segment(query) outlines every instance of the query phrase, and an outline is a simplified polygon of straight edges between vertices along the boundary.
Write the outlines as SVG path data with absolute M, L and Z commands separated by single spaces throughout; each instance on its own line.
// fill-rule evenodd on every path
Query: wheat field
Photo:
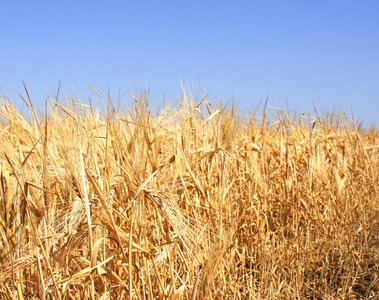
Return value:
M 62 102 L 49 98 L 43 113 L 34 107 L 26 91 L 23 113 L 4 97 L 0 103 L 0 197 L 0 299 L 377 299 L 379 295 L 378 261 L 379 241 L 379 135 L 375 129 L 364 130 L 341 112 L 291 114 L 279 109 L 271 110 L 262 103 L 258 112 L 241 112 L 232 104 L 211 103 L 205 98 L 197 102 L 191 93 L 184 93 L 175 105 L 165 104 L 160 110 L 149 107 L 148 92 L 136 97 L 130 93 L 131 103 L 116 107 L 110 98 L 103 100 L 104 112 L 100 112 L 92 105 L 85 105 L 77 98 Z

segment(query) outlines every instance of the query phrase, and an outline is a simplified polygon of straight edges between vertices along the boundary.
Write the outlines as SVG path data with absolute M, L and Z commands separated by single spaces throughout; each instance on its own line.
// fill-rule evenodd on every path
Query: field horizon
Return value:
M 64 102 L 48 98 L 44 113 L 35 108 L 25 88 L 27 97 L 23 99 L 28 111 L 22 113 L 8 100 L 0 97 L 0 208 L 0 296 L 5 299 L 296 299 L 377 299 L 379 295 L 379 134 L 374 125 L 366 130 L 342 112 L 291 114 L 281 109 L 269 110 L 263 102 L 254 112 L 239 111 L 234 104 L 211 103 L 205 96 L 199 101 L 184 91 L 176 106 L 166 103 L 156 111 L 149 106 L 148 92 L 136 97 L 130 93 L 132 103 L 123 106 L 99 95 L 105 111 L 81 102 L 79 98 Z

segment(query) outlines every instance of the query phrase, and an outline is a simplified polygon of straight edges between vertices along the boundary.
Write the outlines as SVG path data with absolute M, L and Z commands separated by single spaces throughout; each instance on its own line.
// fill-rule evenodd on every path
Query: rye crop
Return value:
M 130 93 L 130 104 L 115 106 L 109 98 L 103 101 L 104 107 L 100 112 L 92 105 L 86 105 L 77 98 L 66 101 L 48 99 L 43 113 L 34 107 L 26 92 L 23 114 L 4 97 L 0 105 L 0 299 L 321 299 L 376 299 L 379 294 L 378 252 L 379 248 L 379 136 L 375 129 L 363 130 L 356 122 L 340 112 L 291 114 L 280 109 L 271 110 L 263 104 L 254 112 L 241 112 L 232 104 L 210 103 L 205 97 L 199 101 L 185 91 L 175 105 L 165 104 L 159 109 L 150 108 L 147 92 L 136 97 Z

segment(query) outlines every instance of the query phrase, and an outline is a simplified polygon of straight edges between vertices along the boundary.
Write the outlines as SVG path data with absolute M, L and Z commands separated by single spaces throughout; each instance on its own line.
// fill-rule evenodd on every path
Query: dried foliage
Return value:
M 148 103 L 147 94 L 143 94 L 124 110 L 115 108 L 110 100 L 105 114 L 98 114 L 94 107 L 82 104 L 78 99 L 65 103 L 49 100 L 45 115 L 36 112 L 29 98 L 24 101 L 31 115 L 25 116 L 4 99 L 1 103 L 0 161 L 1 165 L 0 184 L 0 241 L 0 298 L 9 299 L 197 299 L 371 299 L 378 298 L 379 186 L 379 135 L 375 130 L 365 131 L 342 114 L 333 113 L 314 117 L 308 114 L 291 116 L 280 110 L 273 111 L 269 120 L 264 107 L 262 116 L 238 112 L 233 106 L 211 105 L 205 98 L 199 103 L 184 93 L 176 108 L 168 106 L 154 113 Z

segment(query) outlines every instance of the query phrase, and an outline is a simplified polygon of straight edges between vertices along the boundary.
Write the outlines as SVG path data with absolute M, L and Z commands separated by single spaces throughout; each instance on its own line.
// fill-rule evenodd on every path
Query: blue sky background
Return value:
M 367 127 L 374 121 L 379 128 L 379 1 L 272 1 L 100 1 L 3 1 L 0 5 L 0 93 L 12 100 L 21 108 L 23 103 L 17 93 L 24 95 L 22 80 L 27 86 L 34 104 L 43 108 L 47 94 L 54 98 L 60 81 L 67 97 L 77 94 L 86 103 L 91 96 L 98 100 L 86 80 L 106 98 L 109 87 L 113 102 L 129 100 L 123 86 L 136 94 L 149 88 L 152 103 L 163 103 L 163 93 L 173 104 L 181 94 L 181 80 L 186 88 L 193 88 L 195 96 L 201 100 L 201 95 L 198 84 L 198 78 L 211 102 L 217 98 L 225 103 L 233 97 L 240 110 L 254 110 L 260 101 L 268 98 L 268 106 L 313 113 L 313 103 L 319 111 L 343 110 L 350 116 L 353 111 L 356 120 L 363 121 Z

